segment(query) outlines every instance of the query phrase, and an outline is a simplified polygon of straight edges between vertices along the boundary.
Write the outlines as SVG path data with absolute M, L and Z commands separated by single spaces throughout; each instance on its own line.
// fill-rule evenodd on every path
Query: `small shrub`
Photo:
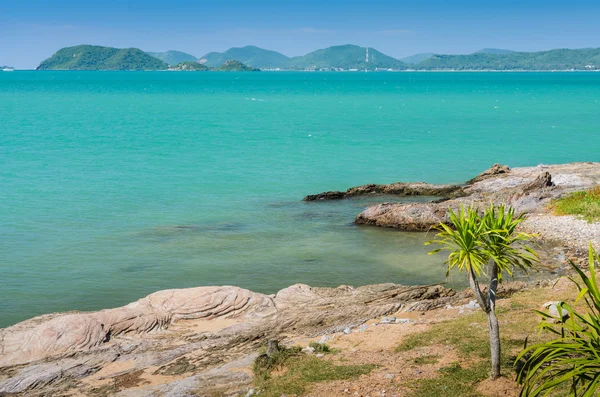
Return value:
M 590 245 L 589 252 L 589 260 L 590 276 L 588 277 L 578 266 L 571 262 L 583 283 L 572 280 L 577 286 L 580 292 L 575 302 L 584 300 L 586 311 L 582 312 L 572 305 L 562 302 L 558 304 L 558 316 L 553 316 L 547 313 L 536 311 L 543 318 L 541 329 L 545 332 L 556 335 L 556 339 L 543 343 L 532 345 L 521 352 L 515 363 L 518 368 L 518 381 L 524 385 L 520 396 L 546 396 L 553 392 L 561 391 L 561 395 L 566 395 L 565 389 L 570 388 L 569 396 L 597 396 L 600 390 L 600 292 L 595 273 L 595 266 L 600 263 L 600 257 Z M 565 311 L 569 313 L 569 319 L 563 319 Z
M 313 348 L 315 353 L 321 353 L 326 354 L 335 352 L 335 349 L 333 349 L 325 343 L 311 342 L 309 345 L 309 347 Z

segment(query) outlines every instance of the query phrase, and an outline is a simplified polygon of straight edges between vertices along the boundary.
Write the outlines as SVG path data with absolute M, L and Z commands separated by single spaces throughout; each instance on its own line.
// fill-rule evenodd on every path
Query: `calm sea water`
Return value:
M 496 162 L 519 166 L 575 161 L 600 160 L 600 73 L 244 73 L 84 72 L 0 72 L 0 319 L 0 327 L 46 312 L 99 309 L 124 304 L 160 289 L 219 284 L 236 285 L 268 293 L 297 282 L 318 286 L 357 285 L 382 282 L 412 284 L 444 281 L 443 257 L 427 257 L 426 236 L 352 225 L 353 217 L 370 202 L 362 200 L 303 204 L 303 195 L 366 183 L 403 181 L 462 182 Z

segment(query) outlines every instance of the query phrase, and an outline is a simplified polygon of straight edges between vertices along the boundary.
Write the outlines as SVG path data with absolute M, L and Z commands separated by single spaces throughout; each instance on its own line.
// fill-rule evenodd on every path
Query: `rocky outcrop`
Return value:
M 358 215 L 354 221 L 358 224 L 365 224 L 400 229 L 406 231 L 427 231 L 438 224 L 447 222 L 447 204 L 445 203 L 418 203 L 404 204 L 386 203 L 370 206 Z
M 463 187 L 456 185 L 435 185 L 422 182 L 410 183 L 397 182 L 390 184 L 370 184 L 349 188 L 346 192 L 336 191 L 330 191 L 307 196 L 302 200 L 307 201 L 330 200 L 340 199 L 370 195 L 386 195 L 409 196 L 431 196 L 454 197 L 458 197 L 463 195 Z
M 474 178 L 468 181 L 467 184 L 471 184 L 500 175 L 507 174 L 510 172 L 510 167 L 496 163 L 491 167 L 480 174 Z
M 201 389 L 208 392 L 211 383 L 244 389 L 252 378 L 232 370 L 232 363 L 247 360 L 265 340 L 293 334 L 311 336 L 340 331 L 371 319 L 399 311 L 424 311 L 444 306 L 466 296 L 440 286 L 407 287 L 393 284 L 384 284 L 361 287 L 315 288 L 299 284 L 282 290 L 274 295 L 264 295 L 236 287 L 206 287 L 160 291 L 123 307 L 90 313 L 76 313 L 45 315 L 0 330 L 0 393 L 17 393 L 57 395 L 76 388 L 83 395 L 125 393 L 128 384 L 136 390 L 122 395 L 154 395 L 162 391 L 178 389 L 185 396 L 185 390 Z M 160 374 L 162 384 L 145 386 L 148 378 Z
M 551 200 L 574 191 L 593 187 L 600 184 L 600 163 L 573 163 L 573 164 L 542 166 L 510 169 L 505 166 L 495 165 L 475 178 L 461 190 L 462 195 L 442 202 L 424 203 L 386 203 L 374 205 L 367 208 L 356 217 L 355 223 L 394 228 L 407 231 L 426 231 L 437 224 L 448 221 L 447 216 L 448 207 L 456 211 L 463 206 L 472 206 L 481 210 L 491 203 L 499 204 L 503 203 L 513 206 L 518 213 L 534 214 L 547 213 L 547 206 Z

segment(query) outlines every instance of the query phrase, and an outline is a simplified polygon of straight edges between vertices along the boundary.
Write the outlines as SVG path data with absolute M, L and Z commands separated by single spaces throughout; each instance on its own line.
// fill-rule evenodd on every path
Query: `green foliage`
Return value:
M 238 48 L 234 47 L 222 53 L 212 52 L 205 55 L 201 58 L 206 61 L 204 64 L 209 67 L 216 67 L 221 65 L 228 60 L 235 59 L 245 64 L 255 68 L 287 68 L 290 59 L 286 56 L 278 52 L 267 50 L 253 46 L 246 46 Z
M 174 67 L 169 69 L 172 70 L 193 71 L 207 71 L 211 70 L 207 67 L 195 61 L 185 61 L 187 62 L 182 62 L 178 64 Z
M 260 69 L 250 67 L 238 61 L 234 60 L 228 60 L 222 65 L 211 69 L 211 70 L 216 71 L 259 71 Z
M 300 347 L 286 348 L 280 347 L 279 351 L 275 353 L 269 358 L 263 355 L 256 359 L 254 366 L 254 381 L 256 388 L 260 390 L 260 395 L 267 397 L 279 397 L 283 395 L 303 395 L 310 383 L 334 380 L 352 379 L 371 372 L 377 366 L 373 365 L 338 365 L 311 355 L 302 354 Z M 280 375 L 273 375 L 274 370 L 280 370 Z
M 167 64 L 159 60 L 136 48 L 120 49 L 110 47 L 106 47 L 86 45 L 63 48 L 44 61 L 38 66 L 37 70 L 162 70 L 167 69 Z
M 514 208 L 506 208 L 503 204 L 496 208 L 491 204 L 485 211 L 482 217 L 473 207 L 461 209 L 458 214 L 449 209 L 449 218 L 452 226 L 442 224 L 437 227 L 440 231 L 434 240 L 428 242 L 425 244 L 437 244 L 442 247 L 429 252 L 433 254 L 446 250 L 450 252 L 446 263 L 449 271 L 455 267 L 460 271 L 472 271 L 478 277 L 485 273 L 485 268 L 491 259 L 498 267 L 498 275 L 489 275 L 502 277 L 502 272 L 512 276 L 515 266 L 525 271 L 537 261 L 537 254 L 529 246 L 525 245 L 521 248 L 514 247 L 518 242 L 531 240 L 532 235 L 516 231 L 516 227 L 523 221 L 523 216 L 515 216 Z
M 417 64 L 425 60 L 430 58 L 435 55 L 437 54 L 433 53 L 421 53 L 403 58 L 399 60 L 407 64 L 413 64 L 411 65 Z
M 198 59 L 195 56 L 179 51 L 170 50 L 165 52 L 148 52 L 146 53 L 166 63 L 171 66 L 172 65 L 177 65 L 184 62 L 194 62 Z
M 433 378 L 420 380 L 409 396 L 414 397 L 448 396 L 465 397 L 478 397 L 482 396 L 476 389 L 476 384 L 487 377 L 487 369 L 482 365 L 466 368 L 463 367 L 457 363 L 440 369 L 438 374 Z
M 548 51 L 532 52 L 512 52 L 504 54 L 480 52 L 468 55 L 436 55 L 420 63 L 416 68 L 426 70 L 446 69 L 459 70 L 569 70 L 573 69 L 580 70 L 585 70 L 587 65 L 592 65 L 600 69 L 600 49 L 590 49 L 557 49 Z
M 532 345 L 521 352 L 516 363 L 521 367 L 518 373 L 518 381 L 524 385 L 520 396 L 545 396 L 566 384 L 570 384 L 570 396 L 596 396 L 600 391 L 600 294 L 595 273 L 595 267 L 600 261 L 600 257 L 590 244 L 589 259 L 590 277 L 571 261 L 572 266 L 580 277 L 582 284 L 572 279 L 580 291 L 575 303 L 584 299 L 586 312 L 582 313 L 573 306 L 565 302 L 558 304 L 558 316 L 554 317 L 547 313 L 536 311 L 543 319 L 541 326 L 542 331 L 557 335 L 557 338 L 548 342 Z M 569 312 L 569 319 L 563 320 L 565 311 Z
M 596 222 L 600 221 L 600 186 L 587 191 L 576 192 L 562 198 L 553 201 L 551 205 L 552 210 L 559 215 L 574 215 L 579 216 L 585 219 L 589 222 Z
M 435 243 L 441 246 L 441 247 L 430 252 L 430 256 L 443 250 L 451 251 L 446 262 L 448 274 L 452 268 L 456 268 L 460 271 L 473 271 L 477 276 L 481 275 L 489 258 L 484 249 L 482 242 L 482 237 L 485 232 L 484 225 L 477 211 L 469 206 L 466 210 L 462 207 L 458 214 L 449 208 L 449 217 L 452 227 L 445 224 L 441 224 L 437 227 L 440 230 L 435 239 L 426 243 L 426 245 Z
M 326 354 L 335 352 L 335 349 L 333 349 L 328 345 L 324 343 L 312 342 L 308 346 L 313 348 L 315 353 L 321 353 Z
M 295 57 L 290 60 L 290 68 L 295 69 L 318 68 L 339 68 L 350 69 L 355 68 L 359 70 L 381 68 L 390 68 L 400 70 L 406 69 L 406 64 L 398 60 L 369 47 L 369 63 L 366 62 L 366 48 L 354 45 L 340 45 L 318 50 L 303 56 Z

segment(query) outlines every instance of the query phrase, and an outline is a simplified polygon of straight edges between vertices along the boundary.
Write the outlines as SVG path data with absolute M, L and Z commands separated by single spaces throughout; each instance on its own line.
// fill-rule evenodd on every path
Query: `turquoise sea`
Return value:
M 600 159 L 600 73 L 290 73 L 44 72 L 18 71 L 0 74 L 0 314 L 0 327 L 40 314 L 55 311 L 99 309 L 121 305 L 160 289 L 220 284 L 236 285 L 268 293 L 297 282 L 318 286 L 356 285 L 384 282 L 412 284 L 444 281 L 443 257 L 427 257 L 426 236 L 352 225 L 353 217 L 369 203 L 395 198 L 309 203 L 300 201 L 305 194 L 344 189 L 357 184 L 403 181 L 463 182 L 496 162 L 517 166 Z

